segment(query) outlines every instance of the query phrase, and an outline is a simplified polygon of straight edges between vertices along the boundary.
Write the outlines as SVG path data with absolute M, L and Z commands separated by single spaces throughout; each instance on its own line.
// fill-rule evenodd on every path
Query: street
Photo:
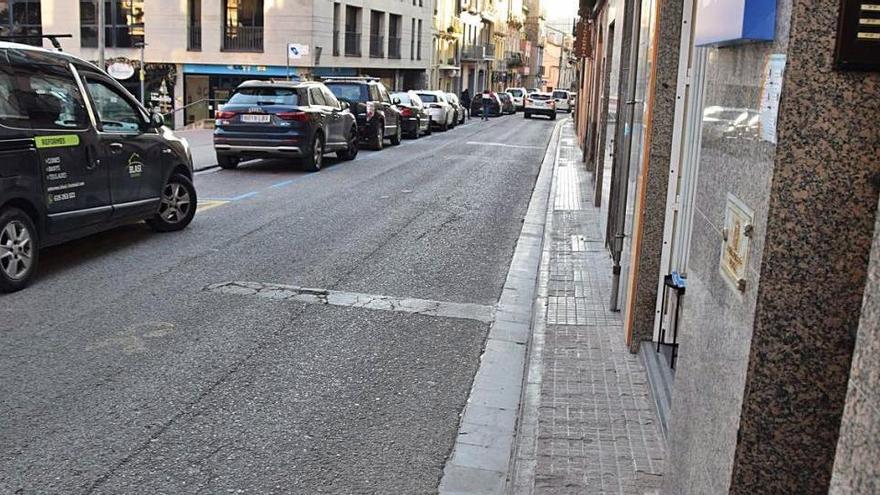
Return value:
M 476 371 L 494 305 L 499 298 L 529 199 L 554 123 L 546 119 L 525 120 L 518 114 L 485 122 L 474 119 L 462 127 L 376 152 L 364 151 L 351 163 L 329 157 L 320 173 L 305 173 L 297 165 L 280 161 L 251 161 L 234 170 L 207 169 L 195 174 L 200 207 L 191 227 L 179 233 L 156 234 L 140 223 L 43 250 L 41 270 L 29 289 L 0 297 L 0 493 L 435 493 Z M 194 152 L 197 169 L 211 158 Z

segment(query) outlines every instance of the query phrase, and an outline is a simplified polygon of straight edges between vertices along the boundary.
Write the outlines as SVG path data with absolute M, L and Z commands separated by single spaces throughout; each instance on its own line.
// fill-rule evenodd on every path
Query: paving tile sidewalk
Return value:
M 514 495 L 549 494 L 640 494 L 658 492 L 663 467 L 664 447 L 656 415 L 651 402 L 645 370 L 637 355 L 630 354 L 624 343 L 621 314 L 609 311 L 611 261 L 603 244 L 597 209 L 593 207 L 592 189 L 589 176 L 580 160 L 573 125 L 569 120 L 562 128 L 557 162 L 554 171 L 539 279 L 537 312 L 534 323 L 509 490 Z

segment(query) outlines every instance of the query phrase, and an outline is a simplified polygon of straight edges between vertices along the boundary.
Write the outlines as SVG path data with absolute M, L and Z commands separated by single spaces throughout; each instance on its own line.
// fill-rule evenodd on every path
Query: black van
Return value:
M 162 115 L 146 111 L 123 87 L 92 64 L 65 54 L 19 44 L 0 42 L 0 291 L 16 291 L 26 286 L 36 272 L 40 248 L 143 219 L 154 229 L 161 232 L 181 230 L 190 223 L 196 211 L 196 192 L 192 182 L 192 162 L 188 144 L 164 127 Z

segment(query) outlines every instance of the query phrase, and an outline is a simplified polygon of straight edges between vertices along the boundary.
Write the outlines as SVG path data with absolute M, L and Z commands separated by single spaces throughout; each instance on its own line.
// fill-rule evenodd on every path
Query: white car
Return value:
M 515 87 L 505 89 L 506 93 L 510 94 L 514 104 L 516 110 L 518 111 L 524 109 L 525 103 L 525 99 L 528 95 L 527 88 Z
M 551 120 L 555 120 L 557 108 L 552 94 L 545 92 L 535 92 L 528 95 L 525 101 L 524 118 L 529 119 L 535 114 L 548 116 Z
M 570 92 L 565 90 L 554 90 L 552 94 L 554 100 L 556 104 L 557 109 L 561 111 L 565 111 L 571 114 L 573 106 L 572 101 L 572 96 Z
M 456 120 L 455 126 L 456 125 L 464 124 L 467 116 L 467 111 L 461 103 L 456 95 L 452 93 L 446 93 L 447 100 L 454 109 Z
M 448 101 L 444 92 L 440 91 L 415 91 L 424 104 L 431 117 L 433 125 L 442 131 L 446 131 L 455 125 L 455 111 Z

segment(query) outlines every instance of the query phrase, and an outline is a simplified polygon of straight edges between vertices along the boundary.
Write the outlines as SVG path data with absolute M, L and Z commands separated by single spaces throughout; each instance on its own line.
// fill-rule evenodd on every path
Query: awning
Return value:
M 208 64 L 184 64 L 183 71 L 186 74 L 236 75 L 243 76 L 266 77 L 288 77 L 288 68 L 284 66 L 252 65 L 230 65 Z M 289 75 L 296 76 L 299 71 L 294 67 L 290 67 L 289 71 Z

